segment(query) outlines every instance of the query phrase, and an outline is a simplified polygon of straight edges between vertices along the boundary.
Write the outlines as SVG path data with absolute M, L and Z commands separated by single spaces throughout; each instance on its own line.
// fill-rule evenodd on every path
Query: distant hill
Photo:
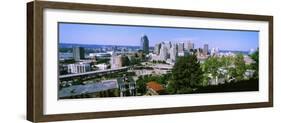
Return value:
M 119 45 L 118 46 L 116 45 L 104 45 L 90 44 L 78 44 L 64 43 L 60 43 L 59 46 L 59 48 L 70 48 L 78 46 L 80 47 L 89 48 L 99 48 L 112 47 L 117 46 L 115 47 L 126 47 L 135 48 L 139 48 L 139 46 L 127 46 L 123 45 L 125 46 Z

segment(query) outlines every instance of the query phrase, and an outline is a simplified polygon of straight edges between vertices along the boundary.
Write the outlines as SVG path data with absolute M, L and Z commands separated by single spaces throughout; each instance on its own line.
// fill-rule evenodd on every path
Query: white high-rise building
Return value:
M 208 44 L 204 44 L 203 53 L 204 57 L 205 56 L 208 54 L 208 50 L 209 50 Z
M 168 49 L 166 45 L 162 45 L 164 46 L 161 46 L 160 51 L 160 55 L 159 53 L 160 59 L 164 61 L 167 60 L 168 56 Z
M 184 43 L 178 43 L 178 52 L 181 52 L 179 53 L 184 52 Z
M 177 51 L 179 50 L 177 50 L 178 48 L 176 44 L 173 44 L 170 50 L 170 58 L 172 61 L 173 63 L 175 61 L 178 53 Z
M 161 46 L 164 45 L 165 45 L 167 50 L 169 51 L 172 46 L 172 43 L 171 42 L 167 42 L 167 43 L 162 42 Z
M 154 52 L 155 54 L 159 55 L 160 51 L 161 45 L 160 43 L 156 44 L 155 43 Z
M 187 52 L 188 48 L 188 42 L 184 42 L 184 50 L 186 50 Z
M 189 51 L 192 49 L 194 49 L 194 43 L 188 42 L 187 46 L 188 44 L 187 49 Z

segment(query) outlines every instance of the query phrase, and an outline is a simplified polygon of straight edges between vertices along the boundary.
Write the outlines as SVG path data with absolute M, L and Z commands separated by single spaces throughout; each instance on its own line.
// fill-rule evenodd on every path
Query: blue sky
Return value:
M 255 31 L 222 30 L 202 29 L 178 28 L 152 27 L 136 26 L 105 25 L 87 24 L 63 23 L 59 23 L 59 42 L 62 43 L 88 44 L 113 45 L 119 45 L 140 46 L 140 39 L 143 34 L 147 35 L 149 40 L 149 45 L 153 47 L 156 43 L 169 41 L 174 42 L 183 42 L 190 41 L 194 43 L 196 48 L 203 47 L 203 44 L 209 44 L 209 48 L 218 48 L 224 50 L 233 50 L 248 51 L 252 48 L 257 48 L 259 39 L 259 32 Z

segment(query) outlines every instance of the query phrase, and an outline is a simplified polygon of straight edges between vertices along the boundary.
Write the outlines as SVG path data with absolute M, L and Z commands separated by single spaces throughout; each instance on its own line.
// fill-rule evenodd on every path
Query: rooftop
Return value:
M 147 83 L 146 82 L 147 87 L 152 89 L 157 92 L 160 91 L 164 90 L 164 89 L 161 84 L 158 83 L 154 81 L 152 81 Z
M 73 96 L 78 95 L 92 93 L 104 91 L 117 88 L 117 81 L 115 80 L 108 80 L 104 81 L 96 83 L 89 84 L 83 85 L 76 85 L 61 89 L 59 92 L 59 96 L 60 98 L 65 97 Z

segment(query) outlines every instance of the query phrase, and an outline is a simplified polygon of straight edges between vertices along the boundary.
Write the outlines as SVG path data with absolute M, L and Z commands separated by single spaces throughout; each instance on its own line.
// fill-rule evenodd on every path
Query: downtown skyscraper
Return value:
M 149 52 L 149 41 L 147 36 L 145 35 L 144 35 L 141 37 L 140 48 L 145 54 L 148 54 Z
M 73 57 L 75 61 L 78 61 L 85 58 L 85 52 L 84 48 L 80 47 L 73 47 Z

